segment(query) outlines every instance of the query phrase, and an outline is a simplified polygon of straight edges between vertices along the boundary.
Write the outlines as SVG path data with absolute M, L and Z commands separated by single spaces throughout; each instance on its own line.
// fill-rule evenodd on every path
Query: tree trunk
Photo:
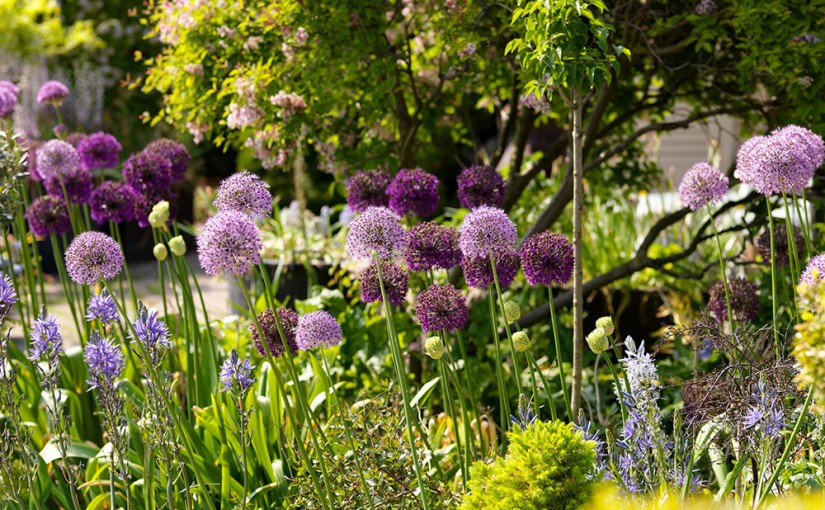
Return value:
M 582 129 L 583 101 L 581 92 L 573 89 L 572 96 L 572 140 L 573 190 L 573 226 L 574 248 L 573 299 L 573 312 L 574 316 L 573 335 L 573 379 L 571 399 L 571 405 L 573 416 L 570 417 L 573 422 L 578 422 L 578 411 L 581 406 L 582 372 L 584 340 L 583 329 L 583 281 L 582 258 L 582 227 L 584 212 L 582 148 L 583 146 Z

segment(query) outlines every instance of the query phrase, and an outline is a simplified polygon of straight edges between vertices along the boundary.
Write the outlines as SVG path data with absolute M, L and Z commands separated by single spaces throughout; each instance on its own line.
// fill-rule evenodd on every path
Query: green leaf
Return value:
M 94 458 L 99 453 L 100 449 L 92 445 L 73 441 L 68 447 L 67 456 L 71 458 L 78 458 L 86 460 Z M 50 463 L 61 458 L 61 455 L 53 438 L 44 447 L 40 452 L 40 456 L 45 463 Z
M 416 407 L 421 403 L 425 402 L 432 392 L 435 386 L 439 381 L 441 377 L 435 377 L 422 386 L 422 387 L 416 394 L 411 401 L 410 404 L 411 407 Z

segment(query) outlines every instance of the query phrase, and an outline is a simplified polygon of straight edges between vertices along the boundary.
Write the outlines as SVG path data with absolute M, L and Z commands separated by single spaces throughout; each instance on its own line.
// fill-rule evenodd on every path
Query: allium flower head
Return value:
M 800 278 L 800 284 L 808 286 L 813 286 L 817 284 L 825 278 L 825 253 L 814 256 L 810 259 Z
M 343 336 L 341 327 L 333 315 L 326 311 L 317 311 L 306 314 L 300 317 L 297 324 L 296 341 L 298 349 L 303 350 L 307 350 L 319 347 L 333 347 L 341 343 Z
M 185 146 L 175 141 L 163 137 L 152 142 L 144 148 L 143 152 L 166 159 L 170 163 L 171 178 L 174 183 L 184 178 L 190 160 L 190 156 Z
M 79 204 L 85 204 L 89 202 L 93 186 L 92 174 L 87 170 L 79 168 L 74 170 L 50 175 L 43 180 L 47 193 L 59 197 L 65 197 L 70 203 Z
M 55 80 L 51 80 L 42 84 L 37 95 L 37 102 L 41 104 L 50 104 L 58 107 L 69 94 L 69 90 L 67 86 L 60 82 Z
M 443 341 L 440 336 L 431 336 L 426 339 L 425 344 L 425 353 L 433 359 L 440 359 L 445 352 L 445 346 Z
M 516 351 L 520 352 L 524 352 L 529 348 L 531 344 L 531 340 L 525 331 L 517 331 L 512 334 L 513 345 Z
M 683 203 L 689 208 L 694 211 L 719 201 L 723 199 L 728 190 L 728 177 L 707 163 L 701 162 L 692 166 L 684 176 L 679 186 L 679 192 Z
M 464 258 L 461 264 L 467 284 L 471 287 L 480 289 L 484 289 L 494 284 L 494 276 L 490 259 L 488 256 L 477 258 Z M 518 254 L 513 250 L 495 258 L 495 268 L 499 283 L 502 288 L 508 287 L 516 277 L 520 264 L 520 260 Z
M 440 198 L 438 192 L 438 178 L 420 168 L 414 169 L 401 169 L 390 184 L 386 191 L 389 196 L 389 207 L 401 216 L 412 215 L 424 218 L 432 216 L 438 208 Z
M 774 227 L 774 250 L 776 257 L 775 266 L 787 266 L 790 262 L 790 256 L 787 229 L 785 223 L 777 223 Z M 770 264 L 771 260 L 770 231 L 766 228 L 759 236 L 756 240 L 755 244 L 763 260 L 766 264 Z M 793 228 L 793 236 L 796 247 L 797 253 L 801 252 L 804 246 L 804 237 L 800 229 Z
M 32 232 L 37 236 L 46 236 L 50 234 L 54 234 L 61 235 L 67 233 L 71 228 L 70 218 L 67 207 L 63 199 L 49 195 L 45 195 L 37 198 L 30 204 L 26 211 L 25 216 Z
M 380 267 L 385 291 L 390 304 L 395 305 L 399 305 L 404 302 L 407 293 L 409 276 L 406 270 L 398 266 L 391 263 L 382 261 Z M 361 296 L 361 301 L 367 303 L 381 301 L 382 297 L 379 279 L 379 273 L 378 268 L 375 263 L 364 271 L 360 278 Z
M 159 318 L 156 310 L 149 310 L 139 301 L 137 318 L 132 324 L 134 332 L 130 333 L 131 340 L 140 342 L 150 358 L 150 362 L 156 366 L 162 361 L 163 351 L 171 347 L 170 338 L 170 334 L 168 326 Z
M 389 204 L 389 197 L 387 194 L 387 189 L 392 181 L 392 176 L 383 171 L 377 170 L 358 170 L 348 179 L 346 184 L 347 196 L 347 202 L 351 210 L 358 212 L 364 212 L 368 208 L 373 206 L 380 207 L 387 207 Z
M 98 389 L 103 388 L 110 389 L 114 387 L 116 382 L 120 377 L 124 368 L 124 358 L 120 347 L 107 338 L 102 338 L 96 331 L 92 331 L 91 337 L 85 348 L 84 355 L 84 359 L 89 369 L 90 377 L 87 383 L 91 389 Z
M 468 319 L 468 311 L 466 300 L 461 291 L 449 284 L 443 285 L 436 284 L 431 286 L 418 296 L 416 314 L 425 332 L 436 332 L 440 331 L 453 332 L 461 329 L 465 326 Z
M 755 282 L 751 282 L 743 278 L 735 277 L 728 279 L 731 309 L 734 321 L 747 321 L 752 320 L 757 316 L 759 302 L 757 293 L 758 287 Z M 708 304 L 708 308 L 717 320 L 721 322 L 728 320 L 727 304 L 726 300 L 724 282 L 719 280 L 710 289 L 710 298 Z
M 120 223 L 131 221 L 135 216 L 135 204 L 138 198 L 137 193 L 129 186 L 119 181 L 106 181 L 92 191 L 89 201 L 91 218 L 98 224 L 103 224 L 107 222 Z
M 236 387 L 240 395 L 245 394 L 251 387 L 256 379 L 251 375 L 254 368 L 248 358 L 241 359 L 236 350 L 233 349 L 228 357 L 224 362 L 221 367 L 219 378 L 221 385 L 221 391 L 236 391 Z
M 779 130 L 768 136 L 753 137 L 741 145 L 737 157 L 737 167 L 735 176 L 758 191 L 759 193 L 767 196 L 781 193 L 798 194 L 805 188 L 819 165 L 811 157 L 812 145 L 799 142 L 799 132 L 792 130 Z
M 598 326 L 586 336 L 586 341 L 588 345 L 595 354 L 601 354 L 609 348 L 609 342 L 604 329 Z
M 108 325 L 115 323 L 119 319 L 119 314 L 115 302 L 111 296 L 105 288 L 100 294 L 95 294 L 90 297 L 86 315 L 87 320 L 92 321 L 97 320 L 103 324 Z
M 488 165 L 482 166 L 474 165 L 462 171 L 458 178 L 458 196 L 460 204 L 464 208 L 471 209 L 483 205 L 499 208 L 503 207 L 507 187 L 504 180 L 494 167 Z
M 167 158 L 154 152 L 148 152 L 144 151 L 133 154 L 124 162 L 122 172 L 125 182 L 140 194 L 163 193 L 167 191 L 172 182 L 171 163 Z
M 404 257 L 409 268 L 414 271 L 425 271 L 436 268 L 449 269 L 461 263 L 462 254 L 458 246 L 459 231 L 452 227 L 439 225 L 433 222 L 426 222 L 414 226 L 409 232 L 404 252 Z
M 771 136 L 777 136 L 784 137 L 799 145 L 801 149 L 805 154 L 814 170 L 818 169 L 825 161 L 825 142 L 821 136 L 805 128 L 794 125 L 788 125 L 772 132 Z
M 518 237 L 516 226 L 509 218 L 503 210 L 487 206 L 481 206 L 472 210 L 466 215 L 460 228 L 459 246 L 465 258 L 479 258 L 492 256 L 499 256 L 513 251 Z
M 122 149 L 121 145 L 113 135 L 103 132 L 98 132 L 93 134 L 86 136 L 78 143 L 77 150 L 80 156 L 82 167 L 87 170 L 92 170 L 114 168 L 119 164 L 119 154 Z
M 47 315 L 44 306 L 39 315 L 32 325 L 31 335 L 31 344 L 29 352 L 29 359 L 33 361 L 38 361 L 47 357 L 56 356 L 63 353 L 62 336 L 59 329 L 57 318 L 53 315 Z
M 16 107 L 17 103 L 17 97 L 9 90 L 4 88 L 0 88 L 0 119 L 10 117 L 14 111 Z
M 523 270 L 528 283 L 532 285 L 565 285 L 572 276 L 574 261 L 574 249 L 572 244 L 566 236 L 557 233 L 541 232 L 526 239 L 521 248 L 519 253 Z
M 256 221 L 271 215 L 272 211 L 272 196 L 269 191 L 269 185 L 256 175 L 246 171 L 242 171 L 223 180 L 217 192 L 215 205 L 219 211 L 225 211 L 232 210 L 241 212 L 250 216 Z
M 605 335 L 612 335 L 615 330 L 615 326 L 613 320 L 611 316 L 604 316 L 596 320 L 595 324 L 597 328 L 602 328 Z
M 400 223 L 400 219 L 398 215 L 386 207 L 369 207 L 367 210 L 357 216 L 350 222 L 346 243 L 347 249 L 351 257 L 358 259 L 372 259 L 374 255 L 382 260 L 390 260 L 405 247 L 407 235 Z
M 271 309 L 268 309 L 257 316 L 260 327 L 269 352 L 275 358 L 281 357 L 285 355 L 284 341 L 278 329 L 278 325 L 275 319 L 275 315 Z M 287 308 L 277 308 L 278 320 L 279 321 L 291 353 L 297 352 L 298 348 L 296 341 L 296 331 L 298 323 L 298 316 L 295 311 Z M 256 326 L 254 322 L 250 325 L 253 343 L 261 356 L 266 356 L 266 351 Z
M 43 179 L 47 179 L 62 174 L 71 174 L 81 169 L 81 161 L 80 156 L 75 148 L 70 144 L 62 140 L 54 139 L 38 145 L 36 155 L 36 166 L 39 176 Z
M 10 92 L 17 100 L 19 97 L 19 89 L 13 82 L 5 80 L 0 80 L 0 90 L 4 90 Z
M 92 285 L 101 280 L 108 280 L 117 276 L 123 268 L 124 258 L 123 252 L 120 246 L 114 239 L 107 235 L 99 232 L 90 231 L 79 234 L 71 243 L 67 249 L 65 255 L 66 268 L 70 277 L 75 283 L 83 285 Z
M 260 231 L 251 218 L 245 214 L 237 211 L 225 211 L 218 213 L 207 221 L 197 239 L 197 247 L 200 263 L 206 273 L 213 276 L 226 273 L 236 276 L 242 276 L 250 272 L 254 266 L 260 262 L 260 253 L 263 247 Z

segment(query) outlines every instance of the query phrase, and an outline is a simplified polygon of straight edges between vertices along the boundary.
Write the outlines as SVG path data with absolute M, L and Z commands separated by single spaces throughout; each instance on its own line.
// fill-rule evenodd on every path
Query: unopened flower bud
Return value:
M 168 245 L 171 252 L 175 255 L 179 256 L 183 256 L 186 252 L 187 247 L 182 235 L 177 236 L 172 238 L 168 241 Z
M 529 337 L 526 333 L 522 331 L 518 331 L 512 335 L 512 338 L 515 349 L 520 352 L 527 350 L 531 342 Z
M 165 226 L 169 218 L 170 213 L 169 210 L 169 202 L 164 200 L 154 205 L 148 217 L 150 225 L 154 228 L 161 228 Z
M 607 350 L 609 346 L 609 342 L 605 333 L 605 330 L 601 327 L 596 327 L 586 338 L 586 342 L 594 353 L 600 354 Z
M 154 255 L 157 260 L 162 262 L 167 258 L 168 254 L 167 248 L 163 243 L 159 243 L 154 246 L 153 251 Z
M 605 335 L 612 335 L 614 331 L 614 325 L 612 317 L 608 316 L 599 318 L 594 325 L 603 329 Z
M 510 323 L 518 320 L 521 315 L 519 306 L 516 302 L 512 301 L 508 301 L 504 303 L 504 312 L 506 320 Z
M 438 336 L 427 337 L 425 344 L 425 351 L 427 355 L 434 359 L 440 359 L 443 355 L 445 351 L 445 347 L 442 339 Z

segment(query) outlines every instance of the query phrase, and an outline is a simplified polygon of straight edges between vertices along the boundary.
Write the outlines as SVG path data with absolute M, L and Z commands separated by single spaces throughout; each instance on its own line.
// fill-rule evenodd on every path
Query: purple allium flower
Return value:
M 392 181 L 392 177 L 384 171 L 376 170 L 358 170 L 347 181 L 346 185 L 347 195 L 346 199 L 351 210 L 357 212 L 364 212 L 368 208 L 373 206 L 380 207 L 387 207 L 389 204 L 389 197 L 387 194 L 387 189 Z
M 275 319 L 275 315 L 271 309 L 268 309 L 257 316 L 259 325 L 264 337 L 269 353 L 275 358 L 284 356 L 285 352 L 283 339 L 280 333 Z M 298 315 L 294 310 L 286 308 L 277 308 L 278 320 L 282 329 L 291 353 L 297 352 L 298 348 L 296 341 L 296 332 L 298 321 Z M 266 351 L 254 322 L 250 326 L 253 343 L 261 356 L 266 356 Z
M 369 207 L 366 211 L 355 217 L 350 223 L 346 243 L 350 256 L 357 259 L 372 259 L 374 255 L 383 261 L 391 259 L 404 248 L 406 241 L 406 233 L 400 223 L 400 219 L 398 215 L 386 207 Z
M 75 283 L 83 285 L 92 285 L 103 279 L 109 280 L 117 276 L 123 268 L 124 258 L 123 252 L 119 244 L 111 237 L 100 232 L 89 231 L 79 234 L 71 243 L 65 253 L 66 268 L 69 275 Z
M 494 276 L 489 256 L 484 256 L 479 258 L 464 258 L 461 264 L 467 284 L 471 287 L 482 289 L 494 284 Z M 520 264 L 520 260 L 518 255 L 514 249 L 495 258 L 495 267 L 500 286 L 504 288 L 508 287 L 516 277 Z
M 122 149 L 121 145 L 113 135 L 103 132 L 98 132 L 82 138 L 77 145 L 77 149 L 81 159 L 82 167 L 88 170 L 115 168 L 119 162 L 119 154 Z
M 744 419 L 743 424 L 746 429 L 759 429 L 764 436 L 772 438 L 777 438 L 785 425 L 784 420 L 785 418 L 783 406 L 775 391 L 762 382 L 755 385 L 752 396 L 755 403 L 749 407 Z M 752 443 L 756 443 L 755 438 L 751 438 Z
M 18 300 L 17 294 L 12 281 L 5 273 L 0 272 L 0 321 L 6 317 L 10 311 L 13 304 L 17 302 Z
M 320 347 L 333 347 L 341 343 L 343 337 L 343 333 L 340 325 L 336 320 L 333 315 L 326 311 L 314 311 L 300 317 L 297 324 L 296 341 L 298 349 L 303 350 L 307 350 Z
M 84 359 L 89 369 L 90 377 L 87 383 L 91 389 L 98 389 L 102 391 L 114 391 L 116 382 L 120 377 L 124 368 L 124 358 L 121 349 L 108 338 L 102 338 L 96 331 L 92 331 L 91 337 L 85 348 Z
M 67 206 L 62 198 L 56 197 L 50 195 L 46 195 L 37 198 L 30 204 L 26 211 L 25 216 L 32 232 L 37 236 L 46 236 L 50 234 L 56 234 L 61 235 L 67 233 L 71 228 L 70 219 Z
M 60 135 L 54 134 L 64 139 L 68 143 L 77 149 L 82 141 L 86 139 L 88 135 L 80 132 L 73 132 L 69 133 L 67 126 L 66 129 L 65 138 L 63 138 L 64 134 L 62 132 Z M 81 168 L 82 166 L 82 158 L 81 160 Z M 54 128 L 56 131 L 57 127 Z
M 389 196 L 389 207 L 399 215 L 404 216 L 410 214 L 424 218 L 430 217 L 437 210 L 440 198 L 438 192 L 438 178 L 420 168 L 414 169 L 401 169 L 387 188 L 386 192 Z
M 461 252 L 458 246 L 459 231 L 452 227 L 442 226 L 432 222 L 427 222 L 414 226 L 409 232 L 407 242 L 404 251 L 404 257 L 410 270 L 425 271 L 436 268 L 449 269 L 459 264 L 462 258 Z
M 731 309 L 735 321 L 747 321 L 752 320 L 757 316 L 759 301 L 757 291 L 758 285 L 743 278 L 734 277 L 728 279 Z M 720 279 L 709 289 L 710 296 L 708 304 L 708 308 L 717 320 L 722 322 L 728 319 L 727 306 L 724 283 Z
M 172 140 L 164 138 L 155 140 L 145 147 L 143 152 L 149 153 L 164 158 L 169 161 L 172 181 L 175 182 L 184 178 L 190 160 L 190 156 L 184 145 Z
M 741 146 L 737 155 L 737 165 L 735 176 L 764 195 L 800 193 L 808 184 L 818 166 L 811 156 L 813 152 L 810 144 L 800 143 L 798 130 L 779 130 L 768 136 L 752 137 Z
M 215 276 L 225 272 L 235 276 L 242 276 L 250 272 L 254 266 L 260 262 L 260 253 L 263 247 L 260 231 L 251 218 L 245 214 L 237 211 L 225 211 L 218 213 L 207 221 L 197 239 L 197 247 L 200 263 L 206 273 Z
M 269 191 L 269 185 L 256 175 L 246 171 L 242 171 L 224 179 L 218 189 L 216 198 L 214 202 L 219 212 L 232 210 L 241 212 L 248 215 L 256 221 L 271 215 L 272 211 L 272 196 Z
M 5 80 L 0 80 L 0 90 L 5 90 L 9 92 L 17 99 L 19 98 L 19 89 L 13 82 Z
M 103 289 L 100 294 L 95 294 L 91 296 L 88 304 L 86 318 L 90 321 L 99 321 L 106 326 L 114 323 L 119 319 L 119 314 L 115 303 L 112 297 L 106 289 Z
M 399 305 L 404 302 L 408 288 L 408 274 L 406 270 L 394 264 L 387 262 L 380 262 L 380 268 L 386 294 L 391 305 Z M 381 301 L 382 297 L 379 279 L 379 273 L 377 265 L 374 263 L 364 271 L 360 278 L 361 296 L 361 301 L 367 303 Z
M 431 286 L 418 296 L 416 314 L 425 332 L 435 332 L 443 330 L 449 333 L 462 329 L 468 321 L 468 311 L 466 300 L 461 291 L 449 284 L 444 285 L 436 284 Z
M 68 87 L 59 81 L 51 80 L 42 84 L 37 95 L 37 102 L 41 104 L 50 104 L 58 107 L 68 95 L 69 91 Z
M 776 257 L 775 264 L 778 266 L 787 266 L 790 262 L 790 256 L 787 229 L 785 223 L 779 223 L 774 226 L 774 249 Z M 756 240 L 755 244 L 763 260 L 766 264 L 770 264 L 771 260 L 770 231 L 766 228 L 759 236 Z M 797 253 L 801 252 L 804 246 L 804 237 L 802 231 L 793 227 L 793 235 L 796 247 Z
M 814 256 L 810 259 L 800 278 L 800 283 L 805 285 L 812 286 L 818 284 L 825 276 L 825 253 Z
M 483 205 L 499 208 L 503 207 L 507 186 L 504 180 L 494 167 L 487 165 L 483 166 L 473 165 L 462 171 L 458 178 L 458 195 L 460 204 L 464 208 L 471 209 Z
M 825 142 L 822 137 L 805 128 L 794 125 L 787 125 L 772 132 L 771 136 L 777 136 L 786 137 L 798 145 L 808 158 L 814 170 L 818 169 L 822 165 L 825 160 Z
M 46 357 L 50 358 L 58 356 L 64 352 L 61 335 L 57 319 L 54 315 L 47 315 L 44 306 L 39 315 L 32 325 L 32 329 L 30 334 L 31 342 L 29 353 L 29 359 L 33 361 L 38 361 Z
M 93 187 L 92 177 L 91 173 L 87 170 L 80 168 L 75 170 L 51 175 L 44 179 L 44 185 L 49 195 L 60 197 L 65 197 L 69 203 L 80 204 L 88 203 Z
M 234 391 L 238 388 L 240 396 L 245 394 L 251 387 L 256 379 L 251 375 L 254 368 L 251 364 L 248 358 L 241 359 L 234 348 L 228 357 L 222 364 L 219 376 L 219 380 L 221 384 L 221 391 Z
M 472 210 L 466 215 L 460 228 L 459 246 L 465 258 L 477 258 L 503 255 L 502 254 L 513 252 L 518 236 L 516 227 L 503 210 L 486 206 L 481 206 Z
M 17 103 L 17 97 L 9 90 L 4 88 L 0 88 L 0 118 L 6 118 L 12 115 L 16 107 Z
M 54 139 L 41 144 L 37 147 L 36 157 L 37 159 L 36 164 L 37 172 L 41 178 L 46 179 L 62 174 L 70 174 L 80 170 L 81 164 L 80 156 L 75 148 L 70 144 L 61 140 Z
M 542 232 L 529 237 L 523 244 L 519 252 L 522 268 L 529 285 L 565 285 L 572 277 L 574 262 L 574 247 L 567 237 L 559 233 Z
M 135 205 L 138 199 L 138 194 L 129 186 L 119 181 L 106 181 L 92 191 L 89 202 L 91 218 L 98 224 L 103 224 L 107 222 L 120 223 L 131 221 L 135 216 Z
M 678 189 L 683 203 L 693 211 L 697 210 L 709 204 L 713 204 L 723 199 L 728 190 L 728 177 L 707 163 L 701 162 L 692 166 L 683 177 Z
M 171 164 L 168 158 L 154 152 L 144 151 L 133 154 L 124 162 L 122 172 L 125 182 L 131 186 L 134 190 L 141 194 L 162 193 L 167 191 L 172 182 Z

